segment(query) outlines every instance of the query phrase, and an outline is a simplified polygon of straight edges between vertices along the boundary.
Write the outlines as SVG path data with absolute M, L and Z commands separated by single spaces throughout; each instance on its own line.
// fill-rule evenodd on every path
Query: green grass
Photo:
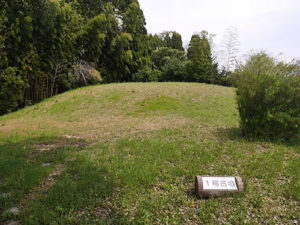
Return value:
M 297 224 L 300 216 L 299 197 L 300 190 L 299 177 L 300 173 L 299 146 L 256 140 L 247 140 L 241 137 L 238 125 L 239 121 L 233 89 L 211 85 L 178 83 L 154 83 L 152 84 L 113 84 L 79 89 L 55 97 L 38 104 L 0 118 L 0 224 L 12 220 L 19 221 L 23 224 Z M 245 193 L 221 198 L 197 199 L 194 194 L 193 185 L 195 175 L 220 175 L 241 176 L 246 186 Z M 20 213 L 15 215 L 6 211 L 13 207 L 19 207 Z

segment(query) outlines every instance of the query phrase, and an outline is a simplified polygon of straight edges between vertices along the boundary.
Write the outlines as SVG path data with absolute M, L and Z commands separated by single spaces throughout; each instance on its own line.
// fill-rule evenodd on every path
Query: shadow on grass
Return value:
M 86 221 L 96 221 L 92 224 L 107 220 L 122 219 L 117 210 L 109 210 L 110 213 L 105 214 L 100 217 L 97 213 L 97 209 L 104 201 L 112 195 L 116 187 L 114 176 L 108 172 L 106 168 L 93 162 L 88 155 L 81 154 L 81 151 L 89 144 L 83 140 L 60 137 L 42 137 L 40 138 L 28 139 L 18 143 L 0 145 L 0 223 L 12 220 L 17 220 L 22 222 L 22 224 L 86 224 Z M 7 210 L 13 207 L 17 207 L 21 210 L 20 214 L 16 215 L 7 211 Z M 64 168 L 61 173 L 55 174 L 55 170 L 59 164 Z M 50 174 L 53 174 L 50 178 L 51 185 L 45 184 L 45 180 L 49 180 Z M 25 209 L 22 203 L 25 199 L 27 201 Z M 28 194 L 31 197 L 27 199 Z
M 288 147 L 300 147 L 300 136 L 296 135 L 288 140 L 283 139 L 279 138 L 273 138 L 273 139 L 265 137 L 257 137 L 255 138 L 247 137 L 243 134 L 241 129 L 236 127 L 231 127 L 233 128 L 218 128 L 215 134 L 218 138 L 220 140 L 226 141 L 230 140 L 233 141 L 242 140 L 250 143 L 257 142 L 262 142 L 269 143 L 277 145 L 284 145 Z
M 59 137 L 43 137 L 39 138 L 29 139 L 15 143 L 1 144 L 0 147 L 0 220 L 2 217 L 3 212 L 21 200 L 24 195 L 29 192 L 43 181 L 55 167 L 55 165 L 64 162 L 65 159 L 72 154 L 81 150 L 86 143 L 82 140 L 72 140 Z
M 113 194 L 115 188 L 114 177 L 110 174 L 106 168 L 96 165 L 86 157 L 82 156 L 78 156 L 75 161 L 71 162 L 52 187 L 47 190 L 47 194 L 38 196 L 28 209 L 25 210 L 22 216 L 22 221 L 26 224 L 85 224 L 85 220 L 92 221 L 107 219 L 106 217 L 115 217 L 115 210 L 110 210 L 102 217 L 97 215 L 97 208 L 108 198 Z
M 218 138 L 219 139 L 224 141 L 233 140 L 233 141 L 238 140 L 240 140 L 247 139 L 242 136 L 241 128 L 232 127 L 234 128 L 218 128 L 215 133 L 215 134 Z

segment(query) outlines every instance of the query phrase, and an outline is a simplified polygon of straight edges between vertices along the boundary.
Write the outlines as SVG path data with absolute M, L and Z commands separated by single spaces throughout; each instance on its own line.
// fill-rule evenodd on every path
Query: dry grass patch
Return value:
M 192 121 L 186 118 L 162 116 L 158 116 L 141 118 L 119 116 L 111 118 L 103 116 L 98 118 L 98 120 L 93 120 L 93 119 L 85 121 L 76 125 L 78 133 L 76 134 L 79 136 L 88 139 L 100 139 L 104 141 L 107 140 L 112 140 L 116 138 L 123 138 L 129 136 L 143 135 L 164 129 L 174 129 L 189 125 Z M 87 129 L 80 130 L 81 127 L 85 127 Z
M 64 138 L 59 138 L 53 142 L 45 143 L 38 143 L 33 145 L 32 147 L 34 151 L 32 152 L 40 152 L 40 153 L 53 150 L 57 150 L 57 149 L 68 146 L 75 147 L 83 147 L 87 145 L 88 143 L 78 136 L 70 135 L 65 135 Z

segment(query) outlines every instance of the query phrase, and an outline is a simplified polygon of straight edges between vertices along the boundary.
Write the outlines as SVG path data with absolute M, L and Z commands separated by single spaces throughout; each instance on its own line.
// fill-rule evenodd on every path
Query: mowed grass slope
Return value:
M 239 119 L 235 98 L 234 89 L 212 85 L 181 83 L 159 83 L 133 84 L 112 84 L 83 88 L 54 97 L 34 106 L 0 117 L 0 224 L 18 220 L 23 224 L 299 224 L 300 211 L 299 200 L 299 176 L 300 172 L 299 147 L 260 141 L 250 141 L 242 138 L 238 127 Z M 193 192 L 194 179 L 195 175 L 221 175 L 242 176 L 247 190 L 243 194 L 221 198 L 197 199 Z

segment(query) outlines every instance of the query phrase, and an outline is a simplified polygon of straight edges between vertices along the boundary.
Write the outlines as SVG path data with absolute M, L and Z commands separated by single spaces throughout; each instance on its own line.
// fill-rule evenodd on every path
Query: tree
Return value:
M 153 64 L 153 69 L 160 71 L 161 71 L 160 81 L 183 81 L 184 79 L 184 67 L 185 61 L 186 55 L 185 57 L 185 52 L 179 50 L 166 47 L 162 47 L 155 50 L 153 51 L 151 57 L 151 61 Z
M 208 37 L 208 33 L 205 31 L 203 31 L 199 34 L 194 34 L 191 39 L 188 50 L 187 55 L 188 59 L 187 68 L 187 81 L 207 82 L 209 83 L 210 82 L 210 78 L 216 70 L 212 70 L 214 62 L 212 56 L 211 49 Z
M 0 115 L 13 111 L 17 109 L 19 105 L 19 102 L 22 101 L 22 90 L 24 86 L 24 82 L 22 80 L 21 76 L 17 76 L 17 68 L 9 67 L 0 73 Z
M 105 6 L 104 6 L 107 1 L 101 0 L 65 0 L 65 2 L 70 3 L 74 9 L 76 9 L 78 12 L 80 14 L 85 18 L 91 19 L 104 12 Z
M 174 31 L 172 32 L 172 36 L 171 40 L 172 40 L 171 48 L 176 49 L 182 51 L 184 51 L 183 45 L 182 38 L 180 34 Z
M 132 36 L 132 41 L 130 41 L 130 48 L 133 58 L 132 57 L 133 62 L 129 64 L 129 68 L 132 74 L 136 73 L 140 67 L 141 68 L 145 64 L 145 60 L 148 56 L 147 35 L 147 31 L 145 27 L 146 24 L 145 19 L 143 12 L 140 7 L 139 3 L 136 1 L 132 1 L 134 2 L 130 3 L 122 15 L 123 20 L 122 29 L 123 33 L 128 33 Z M 131 81 L 132 79 L 131 74 L 123 81 Z
M 82 41 L 82 47 L 84 51 L 83 56 L 85 60 L 92 62 L 97 63 L 100 58 L 102 55 L 102 49 L 105 43 L 106 31 L 106 24 L 107 20 L 105 15 L 106 14 L 102 13 L 97 16 L 91 19 L 87 24 L 84 29 L 84 31 L 81 37 L 80 37 Z
M 20 107 L 37 102 L 47 97 L 80 86 L 98 82 L 103 78 L 104 82 L 128 82 L 133 80 L 133 75 L 142 70 L 149 72 L 146 67 L 159 72 L 155 74 L 161 74 L 150 61 L 150 52 L 162 46 L 157 35 L 153 40 L 151 46 L 145 25 L 145 17 L 137 0 L 16 0 L 0 0 L 0 61 L 1 87 L 8 87 L 13 84 L 13 76 L 17 85 L 21 79 L 23 86 L 20 100 L 18 91 L 15 92 L 17 101 L 11 100 Z M 173 48 L 180 45 L 180 35 L 173 35 Z M 6 70 L 13 67 L 14 71 Z M 10 108 L 16 108 L 11 106 L 6 106 Z
M 163 47 L 163 45 L 162 41 L 159 36 L 159 35 L 156 34 L 154 35 L 151 34 L 147 36 L 148 41 L 149 53 L 151 56 L 152 51 L 156 50 L 161 47 Z
M 167 31 L 159 34 L 159 37 L 161 41 L 163 47 L 166 47 L 183 51 L 184 50 L 183 45 L 182 38 L 180 34 L 175 31 Z
M 182 59 L 174 57 L 168 57 L 165 59 L 165 63 L 162 69 L 161 81 L 175 81 L 179 82 L 180 81 L 184 81 L 185 77 L 185 63 Z
M 149 65 L 145 65 L 144 67 L 138 70 L 138 72 L 133 75 L 133 81 L 138 82 L 156 82 L 160 80 L 161 78 L 161 71 L 156 69 L 154 69 Z
M 185 53 L 176 49 L 172 49 L 167 47 L 162 47 L 152 52 L 151 59 L 157 69 L 162 70 L 167 60 L 171 58 L 176 58 L 182 61 L 185 59 Z
M 5 44 L 8 37 L 8 30 L 7 25 L 8 19 L 6 14 L 7 6 L 7 2 L 3 1 L 1 1 L 0 4 L 0 71 L 5 68 L 6 68 L 8 63 L 5 48 Z
M 238 29 L 235 27 L 230 27 L 226 29 L 223 39 L 222 44 L 223 51 L 222 49 L 223 61 L 223 63 L 225 67 L 225 70 L 228 72 L 233 70 L 235 65 L 237 62 L 237 56 L 239 52 L 239 46 L 240 44 L 238 40 Z
M 131 34 L 127 33 L 123 33 L 119 34 L 112 40 L 111 47 L 109 54 L 110 58 L 107 58 L 108 61 L 106 65 L 109 71 L 109 72 L 105 77 L 106 82 L 118 82 L 131 81 L 132 77 L 132 68 L 136 66 L 136 61 L 135 63 L 133 53 L 130 48 L 130 44 L 133 40 Z

